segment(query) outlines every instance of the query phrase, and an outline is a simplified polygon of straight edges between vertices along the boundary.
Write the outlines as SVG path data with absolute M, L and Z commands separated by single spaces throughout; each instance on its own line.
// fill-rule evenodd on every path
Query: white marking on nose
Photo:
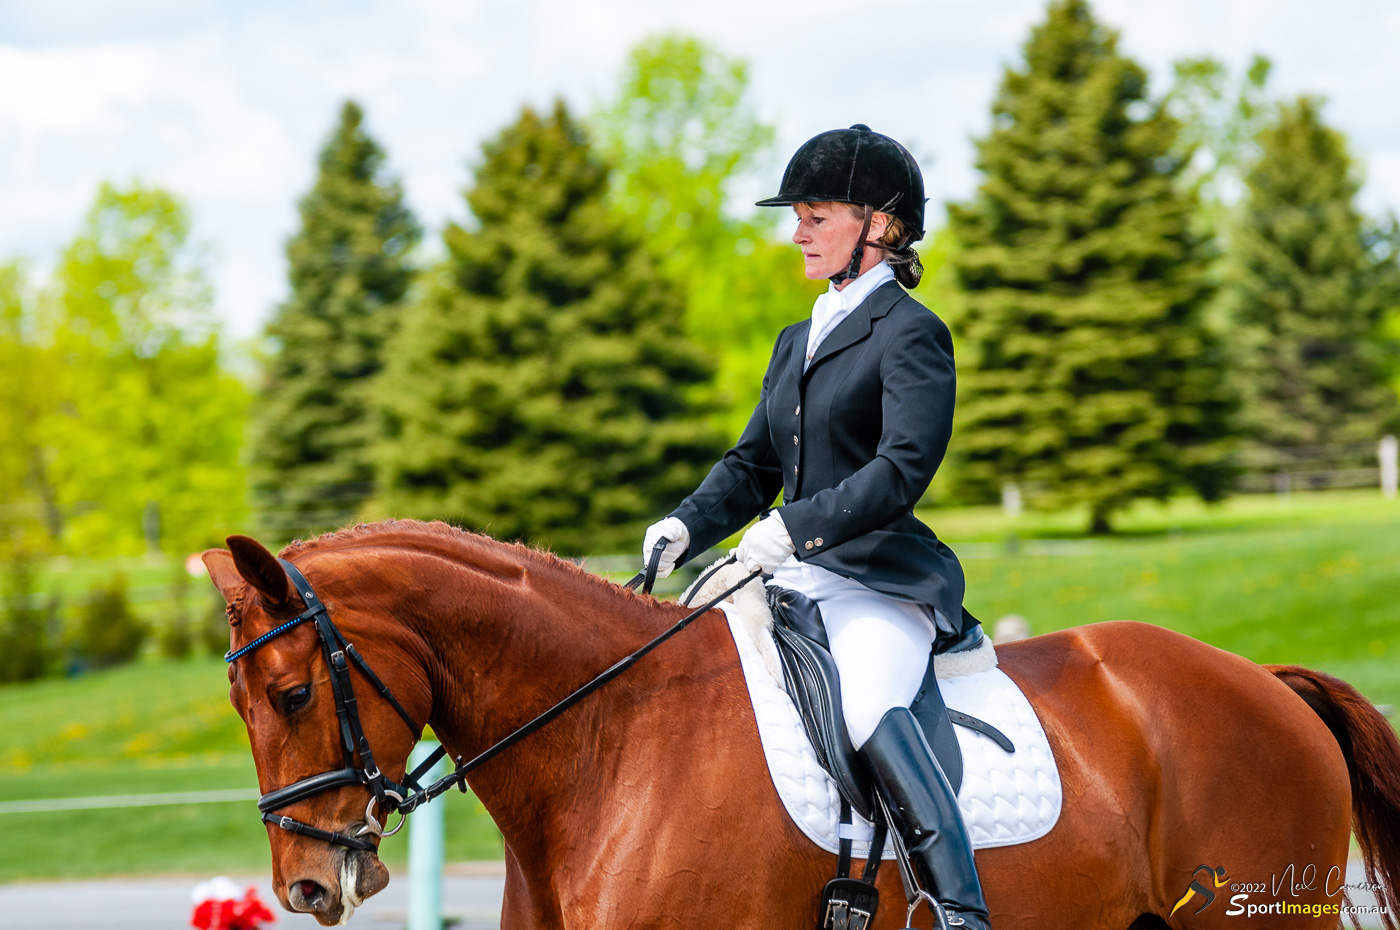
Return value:
M 342 860 L 340 872 L 340 879 L 342 914 L 338 924 L 343 926 L 348 923 L 357 907 L 363 903 L 356 893 L 358 878 L 358 860 L 348 853 Z

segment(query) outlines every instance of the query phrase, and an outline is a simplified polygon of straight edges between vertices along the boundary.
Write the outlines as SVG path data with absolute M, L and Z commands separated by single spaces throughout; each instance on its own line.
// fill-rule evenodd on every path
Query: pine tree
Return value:
M 545 116 L 529 109 L 487 146 L 467 199 L 478 228 L 450 225 L 444 233 L 447 258 L 406 315 L 380 389 L 388 434 L 380 456 L 381 505 L 387 513 L 446 518 L 503 539 L 521 539 L 573 553 L 632 549 L 646 522 L 663 514 L 696 486 L 723 448 L 693 397 L 713 371 L 710 360 L 683 336 L 683 303 L 635 237 L 605 203 L 609 175 L 563 103 Z
M 1266 446 L 1311 445 L 1376 439 L 1397 424 L 1397 397 L 1385 378 L 1386 351 L 1376 336 L 1386 314 L 1400 305 L 1400 285 L 1393 251 L 1376 248 L 1385 233 L 1369 226 L 1353 204 L 1359 187 L 1356 169 L 1341 133 L 1323 123 L 1320 101 L 1305 97 L 1281 106 L 1259 137 L 1260 156 L 1245 178 L 1247 194 L 1231 238 L 1226 283 L 1239 383 L 1244 400 L 1243 425 L 1250 439 Z
M 375 376 L 380 373 L 385 342 L 395 330 L 399 307 L 413 276 L 409 256 L 421 232 L 405 202 L 400 182 L 384 177 L 384 150 L 364 129 L 362 109 L 352 101 L 344 103 L 338 124 L 320 152 L 317 181 L 300 203 L 301 229 L 287 244 L 291 294 L 268 328 L 277 350 L 267 361 L 261 395 L 254 414 L 252 461 L 257 502 L 268 529 L 306 532 L 328 528 L 353 516 L 372 493 L 373 467 L 370 450 L 375 428 L 369 392 Z
M 959 477 L 973 492 L 990 498 L 1006 481 L 1018 482 L 1040 506 L 1087 505 L 1092 531 L 1108 531 L 1112 514 L 1137 497 L 1163 498 L 1184 485 L 1210 500 L 1221 496 L 1228 483 L 1230 396 L 1226 390 L 1221 347 L 1202 320 L 1209 296 L 1205 245 L 1191 227 L 1196 200 L 1180 181 L 1185 167 L 1174 149 L 1178 125 L 1162 106 L 1148 103 L 1144 69 L 1117 51 L 1117 35 L 1097 22 L 1085 0 L 1056 0 L 1025 45 L 1023 67 L 1006 71 L 994 104 L 992 130 L 978 145 L 983 181 L 973 201 L 950 207 L 951 224 L 961 247 L 954 264 L 965 304 L 959 316 Z

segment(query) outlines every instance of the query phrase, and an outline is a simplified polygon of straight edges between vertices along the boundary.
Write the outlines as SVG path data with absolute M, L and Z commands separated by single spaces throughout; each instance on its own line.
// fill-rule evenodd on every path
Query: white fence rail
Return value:
M 1236 487 L 1241 492 L 1286 494 L 1291 492 L 1379 487 L 1388 498 L 1395 497 L 1397 443 L 1394 436 L 1385 436 L 1378 441 L 1246 450 L 1240 457 L 1241 472 Z

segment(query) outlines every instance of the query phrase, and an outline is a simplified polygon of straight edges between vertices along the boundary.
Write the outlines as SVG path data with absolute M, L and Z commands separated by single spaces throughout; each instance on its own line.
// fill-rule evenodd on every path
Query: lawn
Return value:
M 1130 619 L 1164 625 L 1259 662 L 1301 664 L 1343 676 L 1380 704 L 1400 704 L 1400 501 L 1384 501 L 1377 493 L 1345 493 L 1241 498 L 1214 509 L 1184 500 L 1165 507 L 1144 505 L 1123 516 L 1112 539 L 1071 535 L 1085 524 L 1080 515 L 1024 516 L 1013 521 L 992 510 L 941 511 L 922 514 L 962 557 L 968 580 L 967 607 L 990 627 L 1005 614 L 1025 616 L 1035 634 L 1103 620 Z
M 1400 581 L 1400 503 L 1369 492 L 1241 498 L 1215 509 L 1184 501 L 1165 506 L 1143 505 L 1122 516 L 1112 538 L 1085 537 L 1083 514 L 1026 515 L 1012 520 L 994 509 L 938 510 L 921 514 L 964 560 L 968 578 L 967 606 L 989 626 L 1006 613 L 1023 615 L 1036 633 L 1110 619 L 1135 619 L 1168 626 L 1258 661 L 1299 663 L 1340 674 L 1381 704 L 1400 705 L 1400 609 L 1395 604 Z M 227 703 L 225 669 L 218 659 L 151 660 L 75 679 L 0 687 L 0 800 L 256 787 L 242 724 Z M 267 841 L 252 804 L 248 802 L 51 813 L 0 814 L 9 842 L 0 845 L 0 880 L 162 872 L 202 875 L 267 869 Z M 501 840 L 473 797 L 447 794 L 448 854 L 455 860 L 499 857 Z M 402 835 L 386 841 L 386 860 L 401 861 L 407 845 Z
M 153 660 L 71 680 L 54 680 L 0 689 L 0 801 L 224 789 L 256 789 L 256 778 L 243 726 L 228 702 L 225 665 L 215 658 L 184 661 Z M 0 881 L 162 872 L 206 876 L 223 872 L 259 872 L 270 868 L 266 834 L 252 801 L 191 805 L 33 813 L 0 813 L 0 822 L 11 841 L 0 844 Z M 500 857 L 499 835 L 474 797 L 453 792 L 437 803 L 447 803 L 449 857 L 457 861 Z M 407 833 L 385 840 L 385 860 L 392 864 L 405 860 Z

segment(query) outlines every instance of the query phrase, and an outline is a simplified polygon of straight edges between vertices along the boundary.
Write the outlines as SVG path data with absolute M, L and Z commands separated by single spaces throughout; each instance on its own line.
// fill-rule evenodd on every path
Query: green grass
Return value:
M 1260 662 L 1301 664 L 1343 676 L 1379 704 L 1400 705 L 1400 502 L 1383 500 L 1375 493 L 1339 493 L 1285 498 L 1246 497 L 1212 509 L 1186 500 L 1164 507 L 1142 506 L 1123 516 L 1116 537 L 1067 536 L 1084 525 L 1077 515 L 1026 516 L 1012 521 L 993 511 L 935 511 L 922 514 L 962 557 L 968 580 L 966 604 L 989 627 L 1004 614 L 1024 615 L 1035 634 L 1105 620 L 1133 619 L 1166 626 Z
M 1336 493 L 1278 498 L 1250 497 L 1211 509 L 1189 501 L 1140 506 L 1121 516 L 1113 538 L 1088 538 L 1083 514 L 1026 515 L 1012 521 L 993 508 L 926 511 L 920 514 L 960 555 L 968 573 L 968 607 L 989 626 L 1006 613 L 1022 614 L 1037 633 L 1110 619 L 1135 619 L 1168 626 L 1261 662 L 1298 663 L 1340 674 L 1377 702 L 1400 706 L 1400 502 L 1386 502 L 1375 493 Z M 148 661 L 79 678 L 0 687 L 0 800 L 256 787 L 243 726 L 227 702 L 224 665 L 216 659 Z M 250 802 L 0 816 L 9 842 L 0 843 L 0 880 L 156 873 L 259 872 L 269 867 L 266 834 Z M 448 855 L 455 860 L 499 857 L 501 840 L 475 799 L 454 793 L 447 795 Z M 385 841 L 385 860 L 401 863 L 407 846 L 404 834 Z M 100 564 L 69 568 L 93 579 L 106 576 Z
M 228 702 L 225 665 L 216 658 L 186 661 L 150 661 L 70 680 L 52 680 L 0 689 L 0 801 L 257 787 L 256 777 L 243 725 Z M 208 804 L 0 815 L 0 824 L 11 841 L 0 844 L 0 880 L 179 872 L 206 875 L 222 872 L 262 872 L 270 867 L 266 832 L 251 801 Z M 454 792 L 437 803 L 447 803 L 448 856 L 456 861 L 500 857 L 500 836 L 476 799 Z M 384 841 L 384 859 L 393 865 L 406 857 L 406 833 Z

